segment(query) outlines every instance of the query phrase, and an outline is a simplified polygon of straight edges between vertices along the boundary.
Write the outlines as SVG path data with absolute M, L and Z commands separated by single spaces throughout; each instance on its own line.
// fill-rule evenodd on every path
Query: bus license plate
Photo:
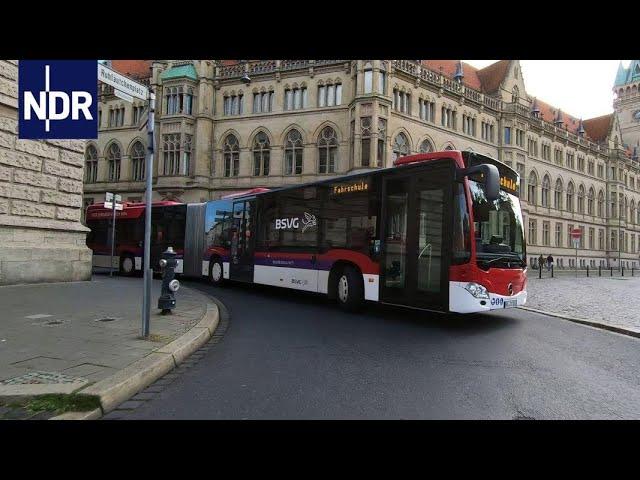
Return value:
M 512 299 L 510 300 L 505 300 L 504 303 L 504 308 L 516 307 L 517 305 L 517 299 Z

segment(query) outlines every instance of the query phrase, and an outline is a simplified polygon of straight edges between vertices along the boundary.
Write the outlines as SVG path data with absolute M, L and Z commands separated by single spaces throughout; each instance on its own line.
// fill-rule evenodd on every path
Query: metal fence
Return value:
M 597 267 L 591 267 L 587 266 L 583 268 L 556 268 L 552 265 L 551 267 L 544 266 L 541 268 L 536 267 L 531 269 L 530 277 L 534 276 L 540 279 L 544 278 L 567 277 L 634 277 L 640 274 L 635 267 L 630 268 L 606 267 L 599 266 Z

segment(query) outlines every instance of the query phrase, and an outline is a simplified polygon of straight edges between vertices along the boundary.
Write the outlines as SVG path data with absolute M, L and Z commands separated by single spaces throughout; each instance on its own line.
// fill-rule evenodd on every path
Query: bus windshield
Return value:
M 519 198 L 501 188 L 499 198 L 493 202 L 487 201 L 484 184 L 469 179 L 469 184 L 473 206 L 473 214 L 476 250 L 476 259 L 480 268 L 522 268 L 526 265 L 526 261 L 523 222 Z

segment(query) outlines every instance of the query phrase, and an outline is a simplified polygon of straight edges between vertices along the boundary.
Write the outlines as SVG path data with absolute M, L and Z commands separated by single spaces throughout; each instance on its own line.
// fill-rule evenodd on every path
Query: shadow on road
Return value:
M 470 314 L 466 315 L 423 311 L 372 302 L 367 302 L 362 312 L 356 313 L 348 313 L 341 310 L 336 303 L 330 300 L 322 294 L 255 284 L 235 283 L 227 283 L 219 288 L 211 285 L 204 279 L 189 279 L 187 286 L 196 288 L 200 291 L 217 297 L 224 303 L 226 298 L 233 300 L 240 300 L 240 296 L 251 295 L 255 300 L 260 299 L 261 308 L 267 308 L 269 302 L 282 301 L 292 306 L 325 310 L 328 318 L 339 317 L 339 321 L 343 322 L 348 320 L 354 323 L 362 322 L 364 327 L 374 321 L 385 322 L 391 322 L 417 328 L 435 329 L 469 335 L 490 333 L 513 325 L 517 320 L 505 312 L 498 312 Z M 269 312 L 263 310 L 262 313 L 268 316 Z M 277 309 L 273 314 L 278 315 Z

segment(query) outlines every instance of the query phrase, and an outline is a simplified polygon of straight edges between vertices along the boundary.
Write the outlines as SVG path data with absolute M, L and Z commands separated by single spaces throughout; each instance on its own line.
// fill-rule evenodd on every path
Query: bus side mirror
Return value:
M 500 178 L 498 169 L 495 165 L 487 164 L 480 164 L 482 165 L 473 166 L 463 170 L 458 170 L 458 179 L 477 173 L 481 173 L 484 180 L 486 196 L 487 200 L 494 201 L 499 198 L 500 184 Z

